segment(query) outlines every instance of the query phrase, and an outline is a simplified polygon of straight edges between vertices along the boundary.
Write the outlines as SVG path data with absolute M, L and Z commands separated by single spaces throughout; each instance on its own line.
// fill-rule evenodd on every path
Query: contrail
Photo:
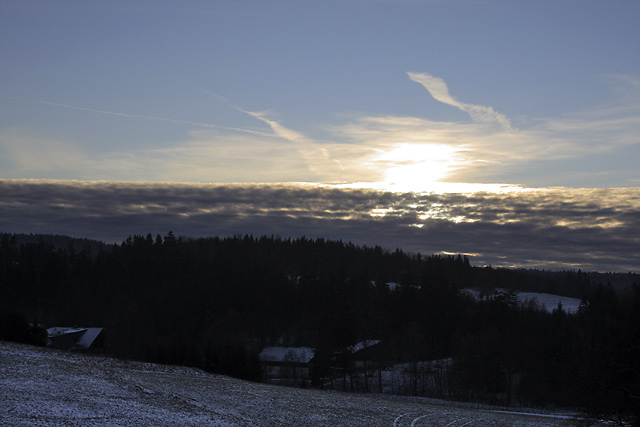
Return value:
M 240 128 L 230 127 L 206 123 L 175 119 L 163 117 L 159 117 L 144 115 L 131 114 L 81 107 L 39 100 L 33 100 L 17 98 L 9 98 L 12 99 L 27 102 L 40 104 L 60 107 L 77 110 L 129 118 L 163 121 L 191 125 L 204 128 L 216 128 L 254 134 L 265 136 L 272 136 L 271 134 L 264 132 Z

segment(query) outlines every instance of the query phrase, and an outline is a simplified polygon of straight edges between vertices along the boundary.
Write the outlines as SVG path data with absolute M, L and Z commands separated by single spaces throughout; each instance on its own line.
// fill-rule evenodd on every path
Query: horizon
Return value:
M 259 240 L 264 238 L 282 241 L 294 241 L 304 239 L 353 244 L 356 248 L 371 249 L 378 247 L 383 251 L 390 254 L 398 250 L 409 256 L 432 257 L 450 257 L 454 258 L 461 257 L 469 261 L 469 265 L 473 268 L 488 268 L 514 270 L 531 271 L 546 273 L 583 273 L 589 275 L 640 276 L 640 272 L 634 271 L 610 271 L 571 269 L 562 268 L 558 269 L 549 269 L 538 267 L 523 267 L 517 266 L 507 267 L 495 266 L 488 264 L 473 264 L 472 259 L 473 255 L 458 253 L 441 252 L 437 253 L 423 253 L 406 251 L 399 247 L 395 248 L 386 248 L 379 245 L 357 244 L 349 240 L 328 239 L 324 237 L 313 237 L 305 236 L 291 237 L 276 235 L 260 235 L 246 234 L 224 235 L 204 235 L 200 236 L 176 235 L 171 229 L 164 233 L 133 233 L 121 238 L 110 241 L 95 238 L 65 234 L 49 233 L 6 233 L 0 229 L 0 235 L 5 234 L 18 237 L 17 244 L 30 243 L 29 239 L 43 237 L 46 242 L 48 238 L 54 239 L 58 238 L 92 242 L 108 246 L 120 246 L 126 244 L 130 238 L 139 237 L 147 238 L 151 236 L 155 242 L 159 236 L 163 241 L 171 232 L 175 238 L 190 241 L 201 239 L 218 239 L 222 240 L 251 238 L 255 240 Z M 395 284 L 389 281 L 388 285 Z

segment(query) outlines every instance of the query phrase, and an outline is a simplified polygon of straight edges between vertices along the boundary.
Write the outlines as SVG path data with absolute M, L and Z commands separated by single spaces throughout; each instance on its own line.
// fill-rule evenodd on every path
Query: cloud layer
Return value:
M 169 230 L 191 237 L 240 234 L 323 237 L 422 253 L 467 253 L 475 264 L 516 267 L 567 268 L 606 271 L 639 271 L 637 261 L 640 257 L 640 189 L 568 189 L 564 188 L 503 193 L 436 194 L 398 193 L 359 189 L 343 189 L 296 184 L 153 184 L 60 181 L 0 180 L 0 231 L 68 234 L 114 242 L 122 241 L 130 234 L 165 233 Z

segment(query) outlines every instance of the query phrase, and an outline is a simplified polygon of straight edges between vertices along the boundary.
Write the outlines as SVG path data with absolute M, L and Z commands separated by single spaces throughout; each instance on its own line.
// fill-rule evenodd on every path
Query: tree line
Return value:
M 42 344 L 43 336 L 33 325 L 62 326 L 101 326 L 109 332 L 109 351 L 117 357 L 171 364 L 181 364 L 256 381 L 261 378 L 258 353 L 265 345 L 308 346 L 317 349 L 312 371 L 316 386 L 322 386 L 335 354 L 362 340 L 380 340 L 379 367 L 405 362 L 416 369 L 404 393 L 499 404 L 582 408 L 602 416 L 639 420 L 640 301 L 637 283 L 623 292 L 593 281 L 583 272 L 547 272 L 474 267 L 465 256 L 427 256 L 321 239 L 240 236 L 190 239 L 168 233 L 164 236 L 134 235 L 117 245 L 58 238 L 55 242 L 43 236 L 18 243 L 18 235 L 0 234 L 0 339 Z M 578 314 L 567 314 L 560 305 L 551 313 L 534 304 L 520 305 L 511 289 L 556 293 L 583 299 Z M 459 289 L 471 287 L 506 290 L 478 301 Z M 438 374 L 418 367 L 435 360 L 448 361 Z

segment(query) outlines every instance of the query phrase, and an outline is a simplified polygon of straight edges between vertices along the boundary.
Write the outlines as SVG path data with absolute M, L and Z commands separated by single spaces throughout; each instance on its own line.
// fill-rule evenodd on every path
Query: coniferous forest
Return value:
M 239 236 L 228 238 L 181 238 L 170 232 L 166 236 L 135 235 L 116 245 L 59 236 L 0 235 L 0 339 L 42 344 L 45 336 L 36 326 L 100 326 L 108 330 L 109 354 L 126 359 L 192 366 L 255 381 L 262 379 L 257 354 L 266 345 L 308 346 L 316 349 L 312 373 L 313 385 L 323 387 L 332 355 L 362 340 L 380 340 L 383 344 L 377 356 L 381 365 L 450 359 L 446 387 L 428 387 L 415 377 L 406 393 L 496 404 L 582 409 L 593 415 L 637 424 L 640 416 L 640 291 L 636 274 L 627 276 L 628 287 L 600 281 L 608 275 L 474 267 L 464 256 L 426 256 L 320 239 Z M 533 303 L 521 305 L 509 289 L 559 294 L 583 299 L 578 314 L 569 314 L 559 306 L 552 313 Z M 459 290 L 464 288 L 484 289 L 490 294 L 496 287 L 506 290 L 493 298 L 476 299 Z

